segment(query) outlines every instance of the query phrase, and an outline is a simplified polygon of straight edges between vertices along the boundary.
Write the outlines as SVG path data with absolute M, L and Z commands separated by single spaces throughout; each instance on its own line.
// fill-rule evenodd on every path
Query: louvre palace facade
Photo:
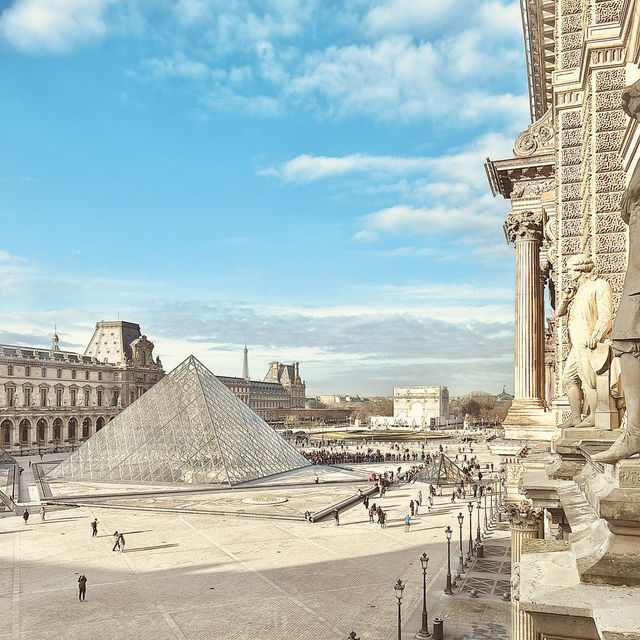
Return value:
M 58 336 L 54 334 L 50 349 L 0 344 L 0 446 L 9 450 L 35 449 L 43 450 L 59 446 L 71 446 L 87 439 L 146 391 L 164 375 L 161 360 L 153 357 L 154 345 L 141 332 L 138 324 L 120 321 L 98 323 L 84 354 L 60 350 Z

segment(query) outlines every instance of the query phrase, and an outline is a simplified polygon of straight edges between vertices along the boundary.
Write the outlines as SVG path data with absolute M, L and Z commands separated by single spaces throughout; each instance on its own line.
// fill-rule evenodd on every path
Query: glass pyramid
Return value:
M 1 447 L 0 448 L 0 464 L 16 464 L 16 460 L 5 450 Z
M 426 465 L 417 475 L 417 480 L 427 483 L 437 485 L 459 485 L 461 481 L 468 482 L 471 480 L 460 468 L 444 454 L 440 454 L 440 456 Z
M 48 475 L 68 479 L 117 482 L 218 484 L 233 485 L 308 466 L 310 462 L 229 390 L 194 356 L 190 356 L 88 440 L 60 464 L 50 471 Z

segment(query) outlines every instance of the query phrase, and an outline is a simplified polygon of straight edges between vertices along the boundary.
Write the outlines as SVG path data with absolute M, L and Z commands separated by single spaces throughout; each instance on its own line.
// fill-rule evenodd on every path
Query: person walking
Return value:
M 120 547 L 120 551 L 122 554 L 125 550 L 125 539 L 123 534 L 121 533 L 120 532 L 119 539 Z
M 339 512 L 337 509 L 333 509 L 333 514 L 335 522 L 335 526 L 339 526 Z
M 414 502 L 415 501 L 411 500 L 409 505 L 410 509 L 410 513 L 412 517 L 414 514 Z
M 112 551 L 116 551 L 116 549 L 120 549 L 120 535 L 118 531 L 117 531 L 113 534 L 115 541 Z
M 91 523 L 92 531 L 92 537 L 96 537 L 98 532 L 98 522 L 96 517 Z
M 420 506 L 422 505 L 422 492 L 421 489 L 418 493 L 418 497 L 417 501 Z
M 409 532 L 410 527 L 410 523 L 411 517 L 408 513 L 405 517 L 405 529 L 404 527 L 405 532 Z
M 79 601 L 84 601 L 86 596 L 86 589 L 87 579 L 85 575 L 81 574 L 78 579 L 79 595 Z
M 374 523 L 374 514 L 375 510 L 373 506 L 372 505 L 369 509 L 368 513 L 369 515 L 369 521 L 370 523 Z
M 29 515 L 29 513 L 28 509 L 25 509 L 23 513 L 24 524 L 27 525 L 30 513 Z
M 46 509 L 44 505 L 43 504 L 40 510 L 41 520 L 41 521 L 45 522 L 46 510 Z

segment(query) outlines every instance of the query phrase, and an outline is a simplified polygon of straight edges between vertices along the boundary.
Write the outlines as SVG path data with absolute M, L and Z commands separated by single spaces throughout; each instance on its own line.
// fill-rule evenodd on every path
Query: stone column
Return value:
M 544 315 L 544 291 L 540 271 L 539 254 L 543 233 L 542 214 L 530 212 L 510 213 L 504 225 L 504 229 L 508 242 L 514 242 L 516 263 L 515 277 L 515 396 L 505 424 L 522 424 L 517 415 L 544 411 L 545 404 L 544 373 L 544 336 L 545 332 Z
M 511 555 L 512 571 L 511 584 L 512 632 L 511 636 L 512 640 L 539 640 L 540 636 L 535 629 L 531 616 L 520 610 L 519 594 L 520 574 L 520 561 L 522 545 L 522 541 L 527 538 L 538 538 L 543 524 L 543 511 L 523 502 L 518 505 L 509 505 L 507 509 L 510 522 L 511 536 Z

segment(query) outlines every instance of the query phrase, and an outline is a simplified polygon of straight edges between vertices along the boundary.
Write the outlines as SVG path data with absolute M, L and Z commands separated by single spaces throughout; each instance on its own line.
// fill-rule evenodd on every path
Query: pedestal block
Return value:
M 558 456 L 557 460 L 547 467 L 547 472 L 552 479 L 571 480 L 581 472 L 587 461 L 582 447 L 587 444 L 603 450 L 607 448 L 616 440 L 619 433 L 616 431 L 591 428 L 568 428 L 562 430 L 562 436 L 552 444 L 552 449 Z

